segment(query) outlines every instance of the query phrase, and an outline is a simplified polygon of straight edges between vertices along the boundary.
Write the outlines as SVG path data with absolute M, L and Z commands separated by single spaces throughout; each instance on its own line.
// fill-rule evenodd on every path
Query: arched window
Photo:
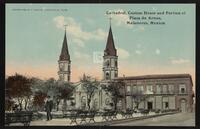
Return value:
M 122 101 L 120 99 L 117 104 L 118 109 L 122 109 Z
M 109 60 L 106 62 L 106 66 L 109 67 L 110 65 Z
M 60 76 L 59 74 L 60 80 L 64 80 L 64 74 L 60 74 Z
M 64 64 L 62 63 L 60 63 L 59 67 L 60 71 L 63 71 L 64 69 Z
M 115 73 L 115 77 L 119 76 L 118 75 L 116 71 Z
M 92 108 L 97 109 L 98 107 L 98 100 L 96 98 L 94 101 L 94 106 L 93 104 L 94 107 Z
M 117 67 L 118 63 L 117 64 L 117 59 L 115 62 L 115 67 Z
M 106 72 L 106 80 L 110 79 L 109 78 L 109 74 L 110 73 Z
M 70 65 L 68 65 L 68 71 L 70 71 Z
M 105 100 L 105 104 L 108 105 L 110 104 L 109 98 L 106 98 Z

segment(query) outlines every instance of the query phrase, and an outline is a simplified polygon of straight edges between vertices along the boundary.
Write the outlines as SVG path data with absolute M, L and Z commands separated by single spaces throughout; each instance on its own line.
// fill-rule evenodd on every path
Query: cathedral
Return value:
M 169 109 L 174 109 L 179 110 L 183 112 L 188 112 L 192 110 L 194 94 L 192 90 L 193 84 L 192 80 L 191 75 L 187 74 L 166 74 L 152 75 L 134 76 L 118 77 L 118 61 L 117 50 L 115 47 L 112 29 L 110 24 L 106 45 L 104 52 L 103 59 L 103 77 L 98 88 L 95 93 L 90 104 L 91 107 L 99 110 L 110 109 L 114 108 L 109 104 L 113 102 L 112 101 L 110 94 L 106 92 L 102 89 L 101 85 L 107 85 L 111 82 L 125 82 L 122 90 L 123 94 L 122 98 L 118 100 L 117 105 L 117 109 L 122 110 L 126 110 L 127 108 L 132 109 L 136 106 L 136 101 L 133 96 L 139 91 L 141 92 L 143 96 L 149 96 L 145 100 L 140 103 L 138 108 L 143 109 L 147 109 L 151 110 L 158 109 L 162 110 Z M 87 102 L 88 100 L 86 91 L 84 91 L 83 86 L 81 82 L 74 83 L 70 82 L 71 74 L 71 61 L 67 43 L 66 28 L 63 41 L 61 53 L 58 62 L 59 67 L 58 74 L 60 81 L 69 82 L 73 84 L 75 88 L 73 92 L 73 96 L 75 105 L 73 106 L 68 105 L 69 108 L 83 109 L 83 106 L 86 110 L 88 107 Z

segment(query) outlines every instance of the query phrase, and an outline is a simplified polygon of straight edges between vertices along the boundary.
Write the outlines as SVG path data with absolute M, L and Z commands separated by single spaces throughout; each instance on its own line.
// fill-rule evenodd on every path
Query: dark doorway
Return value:
M 150 111 L 153 107 L 153 103 L 152 102 L 148 102 L 147 105 L 149 107 L 147 107 Z

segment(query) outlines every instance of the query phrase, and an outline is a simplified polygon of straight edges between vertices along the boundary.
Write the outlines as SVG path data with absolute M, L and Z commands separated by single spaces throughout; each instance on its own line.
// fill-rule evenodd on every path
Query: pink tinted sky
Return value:
M 193 82 L 194 86 L 193 88 L 195 91 L 195 72 L 194 68 L 180 69 L 175 69 L 165 66 L 167 67 L 161 66 L 163 67 L 158 66 L 154 67 L 148 66 L 144 67 L 139 65 L 138 66 L 130 67 L 129 64 L 124 63 L 126 62 L 122 62 L 120 63 L 119 64 L 119 76 L 124 76 L 122 75 L 129 76 L 145 75 L 154 74 L 176 74 L 189 73 L 192 77 Z M 17 65 L 7 64 L 6 67 L 6 75 L 12 75 L 15 73 L 19 73 L 28 76 L 32 77 L 30 76 L 38 77 L 42 79 L 47 79 L 51 77 L 58 79 L 57 70 L 58 66 L 53 64 L 49 64 L 37 66 L 23 65 Z M 97 64 L 96 66 L 87 66 L 89 67 L 82 66 L 78 66 L 74 64 L 72 64 L 72 71 L 71 78 L 72 82 L 76 82 L 80 80 L 79 79 L 83 74 L 84 73 L 95 77 L 100 80 L 102 79 L 102 68 L 101 64 Z

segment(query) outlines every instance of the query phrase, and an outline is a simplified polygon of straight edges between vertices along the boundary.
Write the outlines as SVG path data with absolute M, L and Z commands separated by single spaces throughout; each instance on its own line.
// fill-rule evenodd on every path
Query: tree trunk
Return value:
M 27 107 L 27 101 L 29 100 L 25 99 L 25 104 L 24 108 L 26 111 Z
M 117 108 L 117 96 L 115 95 L 113 95 L 112 100 L 113 103 L 112 110 L 114 109 L 115 111 Z
M 114 109 L 116 112 L 117 108 L 117 103 L 115 103 L 114 105 Z
M 18 102 L 20 107 L 20 112 L 23 108 L 22 105 L 23 99 L 18 98 Z
M 88 110 L 90 110 L 90 104 L 91 98 L 88 98 L 87 104 L 88 106 Z
M 67 106 L 66 102 L 66 98 L 64 98 L 63 101 L 63 108 L 65 112 Z
M 59 110 L 59 106 L 60 100 L 58 100 L 57 103 L 57 112 Z
M 26 98 L 25 99 L 25 105 L 24 109 L 27 110 L 27 106 L 29 102 L 30 98 L 28 97 Z

